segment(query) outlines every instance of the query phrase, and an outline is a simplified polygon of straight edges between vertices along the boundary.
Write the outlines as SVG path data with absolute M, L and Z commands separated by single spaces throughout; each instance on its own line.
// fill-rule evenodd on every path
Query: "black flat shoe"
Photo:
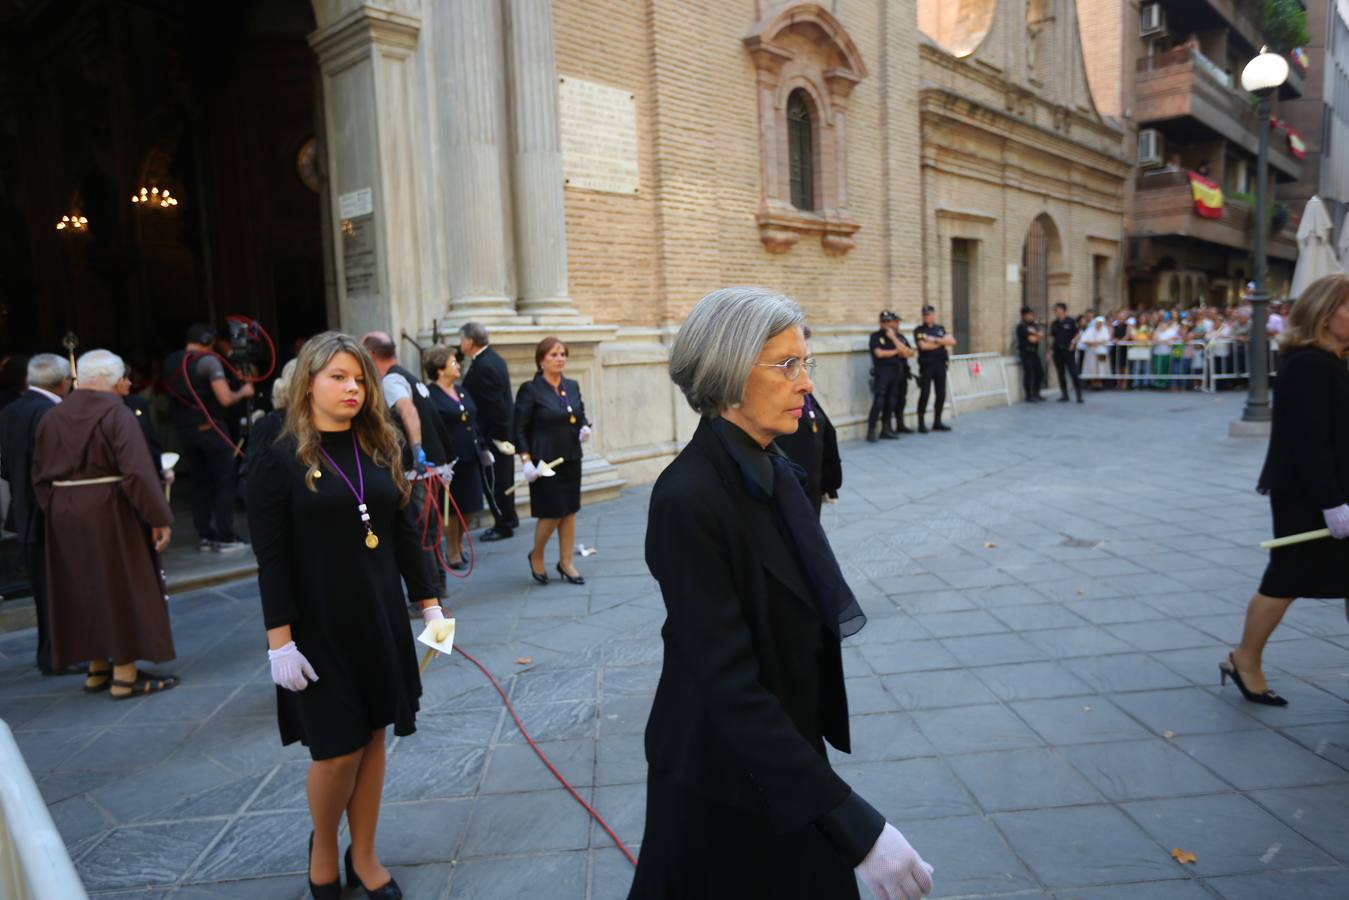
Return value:
M 949 432 L 953 429 L 941 423 L 937 423 L 932 426 L 932 431 L 945 432 Z
M 479 540 L 486 542 L 490 542 L 508 539 L 513 536 L 513 531 L 509 530 L 493 528 L 488 528 L 479 536 Z
M 544 585 L 548 584 L 550 580 L 546 572 L 542 573 L 537 573 L 533 570 L 532 563 L 532 552 L 526 554 L 531 576 L 538 584 Z
M 454 571 L 461 571 L 467 569 L 469 565 L 467 561 L 461 558 L 458 562 L 448 563 L 448 568 Z
M 376 889 L 367 888 L 355 873 L 352 859 L 350 846 L 345 855 L 345 865 L 348 886 L 356 886 L 365 891 L 366 896 L 372 900 L 400 900 L 403 896 L 400 888 L 392 876 L 386 884 Z
M 559 562 L 556 566 L 558 572 L 564 580 L 571 584 L 578 585 L 585 585 L 585 580 L 581 575 L 573 576 L 566 573 L 562 568 Z
M 1225 686 L 1228 677 L 1232 679 L 1246 701 L 1262 705 L 1276 706 L 1280 707 L 1288 705 L 1288 701 L 1270 690 L 1258 694 L 1251 691 L 1246 687 L 1237 669 L 1233 654 L 1229 653 L 1228 660 L 1220 663 L 1220 685 Z
M 311 897 L 315 900 L 341 900 L 342 887 L 340 878 L 326 884 L 316 884 L 309 879 L 308 883 Z M 313 831 L 309 838 L 309 848 L 308 855 L 312 864 Z M 306 871 L 307 879 L 311 866 L 307 864 Z

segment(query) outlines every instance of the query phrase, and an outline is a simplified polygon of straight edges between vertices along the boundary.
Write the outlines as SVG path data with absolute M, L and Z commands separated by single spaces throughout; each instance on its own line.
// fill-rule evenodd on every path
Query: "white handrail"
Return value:
M 18 900 L 87 900 L 87 896 L 64 844 L 7 724 L 0 719 L 0 898 Z

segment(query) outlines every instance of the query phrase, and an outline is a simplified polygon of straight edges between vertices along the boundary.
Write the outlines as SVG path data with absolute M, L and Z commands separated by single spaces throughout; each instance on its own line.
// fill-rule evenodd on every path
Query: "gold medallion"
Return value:
M 812 421 L 811 425 L 813 434 L 818 432 L 818 424 Z
M 570 419 L 569 420 L 570 424 L 576 424 L 577 420 L 575 416 L 573 415 L 568 418 Z
M 372 532 L 368 532 L 365 538 L 365 545 L 372 550 L 377 548 L 379 544 L 379 540 L 376 534 Z
M 461 412 L 460 418 L 462 422 L 468 422 L 469 417 L 466 411 Z

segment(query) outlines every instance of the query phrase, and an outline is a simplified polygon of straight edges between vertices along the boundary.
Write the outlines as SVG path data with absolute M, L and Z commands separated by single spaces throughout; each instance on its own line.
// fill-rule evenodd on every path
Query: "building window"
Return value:
M 791 1 L 767 5 L 763 15 L 742 38 L 754 64 L 759 98 L 760 172 L 760 203 L 756 215 L 761 241 L 769 252 L 788 252 L 804 235 L 817 235 L 826 254 L 842 255 L 851 249 L 860 224 L 847 205 L 847 121 L 849 97 L 855 85 L 868 75 L 856 46 L 839 21 L 818 2 Z
M 790 94 L 787 107 L 788 143 L 790 166 L 791 198 L 792 205 L 799 210 L 810 211 L 815 210 L 814 195 L 814 155 L 812 125 L 809 101 L 804 91 L 799 89 Z

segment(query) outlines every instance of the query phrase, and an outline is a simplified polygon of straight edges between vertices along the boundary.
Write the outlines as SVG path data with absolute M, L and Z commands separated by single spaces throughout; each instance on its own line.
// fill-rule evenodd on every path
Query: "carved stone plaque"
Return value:
M 639 189 L 635 95 L 631 92 L 562 75 L 559 79 L 558 96 L 561 144 L 565 185 L 570 188 L 635 195 Z
M 343 274 L 348 296 L 378 294 L 379 290 L 377 280 L 377 260 L 375 246 L 374 216 L 368 214 L 345 219 L 341 221 Z

